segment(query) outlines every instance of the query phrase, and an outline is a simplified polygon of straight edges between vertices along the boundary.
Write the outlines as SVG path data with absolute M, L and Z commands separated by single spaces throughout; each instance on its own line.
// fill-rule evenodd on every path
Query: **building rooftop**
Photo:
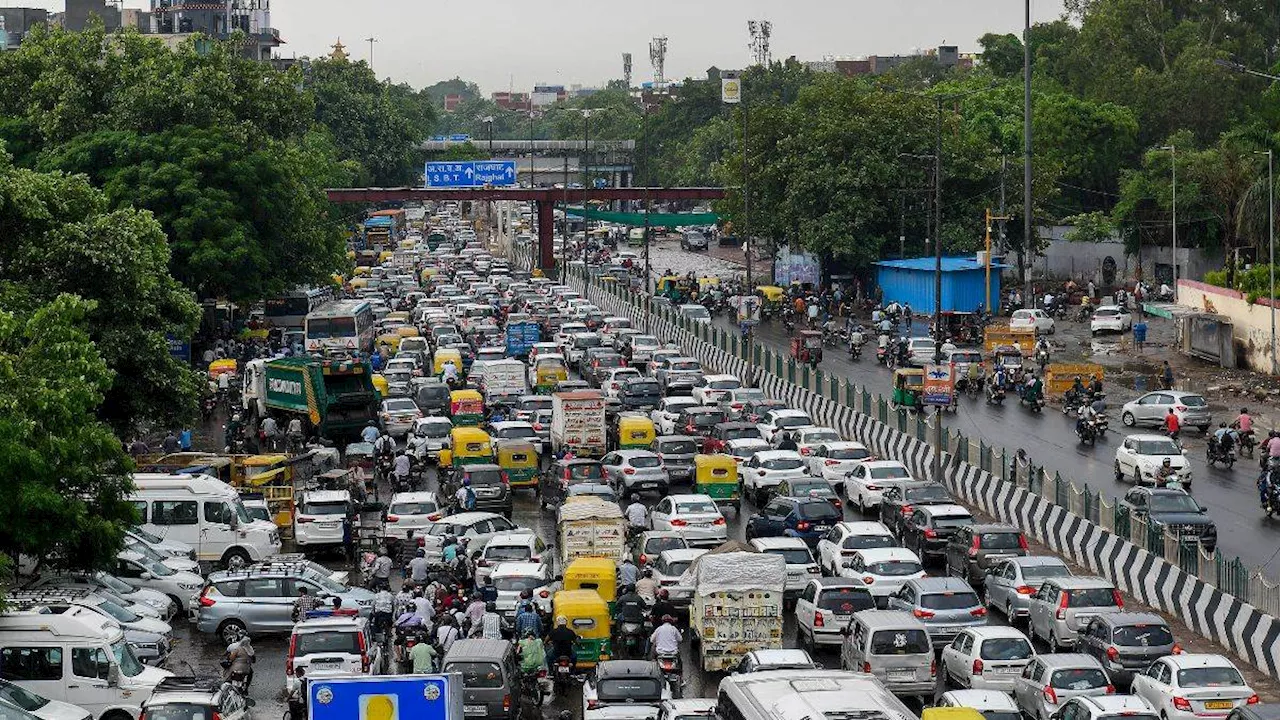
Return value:
M 905 259 L 880 261 L 873 264 L 883 267 L 898 269 L 933 272 L 936 268 L 936 259 L 932 257 L 907 258 Z M 986 266 L 978 262 L 975 256 L 963 256 L 959 257 L 942 257 L 941 262 L 942 272 L 956 272 L 978 270 L 984 270 Z M 991 264 L 992 269 L 1010 267 L 993 260 Z

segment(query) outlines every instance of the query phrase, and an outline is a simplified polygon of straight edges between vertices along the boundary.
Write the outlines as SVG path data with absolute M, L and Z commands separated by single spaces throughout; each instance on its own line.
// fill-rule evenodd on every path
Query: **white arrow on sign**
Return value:
M 512 177 L 514 174 L 514 167 L 508 165 L 506 169 L 506 173 L 507 177 Z
M 464 173 L 467 177 L 469 179 L 474 175 L 473 167 L 469 166 L 464 169 Z

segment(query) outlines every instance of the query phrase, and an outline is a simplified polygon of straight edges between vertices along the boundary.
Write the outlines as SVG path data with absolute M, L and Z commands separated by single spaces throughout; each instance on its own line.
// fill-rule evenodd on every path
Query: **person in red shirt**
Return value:
M 1164 426 L 1169 435 L 1172 439 L 1177 440 L 1180 429 L 1180 420 L 1171 407 L 1165 419 Z

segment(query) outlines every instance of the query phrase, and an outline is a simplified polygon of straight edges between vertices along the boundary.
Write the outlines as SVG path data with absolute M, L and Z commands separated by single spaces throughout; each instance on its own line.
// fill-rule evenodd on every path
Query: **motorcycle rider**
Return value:
M 471 636 L 477 638 L 501 640 L 502 636 L 502 626 L 501 617 L 497 610 L 496 602 L 491 601 L 485 603 L 483 613 L 477 621 L 473 623 L 471 630 Z
M 624 512 L 628 522 L 629 528 L 633 534 L 641 531 L 647 528 L 647 507 L 636 497 L 626 508 Z
M 370 569 L 371 583 L 371 589 L 376 591 L 384 588 L 389 589 L 393 564 L 387 549 L 384 545 L 380 550 L 379 554 L 373 561 Z
M 556 617 L 554 622 L 555 626 L 548 636 L 548 640 L 552 651 L 550 657 L 557 660 L 562 657 L 569 657 L 572 666 L 575 655 L 574 646 L 580 637 L 573 630 L 568 627 L 568 622 L 565 616 L 561 615 Z
M 1065 395 L 1068 404 L 1077 403 L 1083 404 L 1086 396 L 1087 391 L 1079 375 L 1074 378 L 1072 386 Z
M 531 632 L 538 636 L 542 635 L 543 628 L 541 619 L 530 601 L 524 600 L 520 604 L 514 619 L 514 628 L 516 633 L 522 635 Z
M 615 602 L 613 618 L 615 627 L 621 640 L 623 624 L 631 624 L 640 627 L 644 623 L 646 608 L 643 598 L 637 593 L 633 585 L 625 585 L 622 593 Z
M 657 580 L 653 578 L 653 571 L 649 568 L 645 568 L 641 573 L 641 577 L 635 584 L 636 592 L 643 597 L 648 604 L 652 605 L 656 600 L 656 594 L 660 584 Z
M 1045 358 L 1044 363 L 1046 365 L 1049 359 L 1051 350 L 1047 340 L 1044 336 L 1037 339 L 1033 352 L 1033 356 L 1039 360 L 1042 352 Z
M 1165 487 L 1167 486 L 1176 487 L 1180 486 L 1172 482 L 1171 478 L 1176 474 L 1176 470 L 1172 467 L 1170 458 L 1165 457 L 1161 466 L 1157 471 L 1155 481 L 1156 487 Z
M 1076 427 L 1076 431 L 1078 435 L 1082 434 L 1084 427 L 1095 420 L 1097 413 L 1092 404 L 1081 407 L 1079 412 Z
M 1230 425 L 1235 429 L 1242 440 L 1246 437 L 1252 438 L 1254 434 L 1253 427 L 1253 420 L 1249 414 L 1247 407 L 1242 407 L 1238 416 Z
M 1216 450 L 1224 456 L 1233 452 L 1235 441 L 1235 432 L 1224 422 L 1220 422 L 1219 427 L 1215 432 L 1212 438 L 1216 446 Z
M 618 583 L 623 586 L 634 587 L 639 578 L 639 570 L 630 556 L 628 554 L 624 559 L 618 570 Z
M 667 616 L 675 616 L 675 608 L 669 599 L 669 591 L 665 588 L 659 588 L 657 591 L 657 598 L 651 608 L 651 618 L 655 627 L 660 624 L 660 620 Z
M 410 457 L 407 452 L 402 451 L 396 455 L 393 466 L 393 474 L 395 478 L 395 483 L 397 487 L 410 487 L 411 463 Z
M 518 645 L 518 652 L 520 659 L 522 674 L 535 673 L 546 668 L 546 654 L 545 647 L 540 637 L 531 630 L 526 630 L 522 635 Z
M 652 659 L 660 655 L 675 655 L 679 653 L 682 634 L 675 624 L 675 617 L 668 615 L 662 618 L 662 624 L 655 628 L 649 639 L 650 655 Z
M 373 443 L 378 439 L 379 433 L 375 421 L 369 421 L 366 426 L 361 432 L 361 437 L 364 442 L 369 443 Z

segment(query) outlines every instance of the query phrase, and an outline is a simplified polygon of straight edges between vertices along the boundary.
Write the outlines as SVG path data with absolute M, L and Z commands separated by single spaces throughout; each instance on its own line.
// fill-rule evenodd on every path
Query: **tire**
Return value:
M 244 549 L 238 548 L 234 548 L 227 551 L 222 558 L 222 564 L 229 570 L 233 570 L 240 569 L 247 566 L 251 561 L 249 554 Z
M 1136 419 L 1131 412 L 1127 411 L 1122 413 L 1121 420 L 1122 424 L 1128 427 L 1134 427 L 1136 424 Z
M 1011 601 L 1008 601 L 1005 606 L 1004 611 L 1006 619 L 1011 627 L 1014 623 L 1014 618 Z
M 1123 481 L 1123 473 L 1117 461 L 1115 462 L 1114 471 L 1115 481 L 1119 482 Z
M 1133 479 L 1133 484 L 1136 486 L 1141 486 L 1142 483 L 1140 473 L 1137 467 L 1135 465 Z
M 247 628 L 241 620 L 233 619 L 228 619 L 221 624 L 218 629 L 218 634 L 221 639 L 229 645 L 239 639 L 243 634 L 247 634 Z

